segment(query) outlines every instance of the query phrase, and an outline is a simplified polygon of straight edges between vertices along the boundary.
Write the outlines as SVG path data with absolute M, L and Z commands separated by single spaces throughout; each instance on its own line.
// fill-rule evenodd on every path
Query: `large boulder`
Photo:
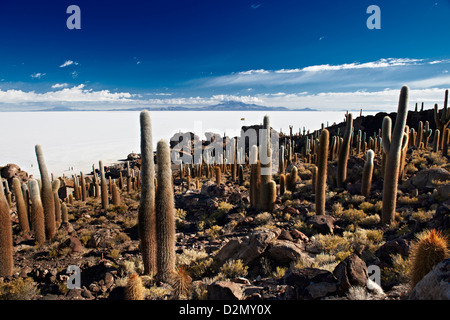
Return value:
M 450 180 L 450 173 L 446 170 L 442 168 L 432 168 L 428 169 L 422 170 L 408 180 L 407 181 L 410 187 L 419 188 L 419 189 L 423 188 L 434 189 L 436 186 L 436 182 L 438 182 Z
M 280 229 L 268 229 L 264 230 L 259 230 L 252 233 L 249 237 L 235 238 L 227 242 L 217 253 L 214 258 L 218 264 L 222 264 L 229 260 L 236 260 L 240 259 L 246 265 L 250 264 L 255 259 L 261 255 L 266 249 L 271 241 L 277 238 L 280 233 Z
M 410 241 L 404 238 L 398 238 L 393 240 L 392 240 L 385 243 L 376 250 L 375 256 L 379 258 L 383 264 L 392 265 L 392 256 L 399 254 L 404 258 L 408 257 L 410 248 Z
M 1 177 L 2 177 L 8 180 L 12 178 L 18 174 L 21 171 L 19 166 L 15 164 L 7 164 L 6 166 L 1 169 Z
M 411 293 L 409 298 L 413 300 L 450 300 L 450 257 L 437 265 L 420 281 L 416 285 L 413 289 Z
M 303 269 L 292 270 L 288 270 L 283 278 L 284 284 L 288 286 L 288 294 L 290 299 L 297 299 L 301 300 L 306 299 L 319 299 L 336 293 L 338 286 L 338 281 L 330 271 L 314 268 L 301 268 Z
M 217 281 L 212 283 L 212 284 L 208 286 L 207 295 L 207 300 L 241 300 L 243 297 L 242 287 L 238 283 L 227 281 Z
M 355 254 L 352 254 L 345 259 L 337 265 L 333 272 L 334 276 L 336 277 L 339 282 L 339 289 L 340 293 L 346 292 L 350 287 L 355 286 L 366 286 L 368 275 L 367 267 L 365 262 Z
M 281 240 L 277 239 L 271 243 L 268 249 L 269 258 L 277 262 L 282 264 L 286 264 L 300 260 L 313 262 L 313 260 L 308 254 L 304 252 L 301 245 L 291 241 L 287 240 Z
M 317 230 L 320 233 L 324 234 L 333 233 L 335 228 L 335 225 L 334 225 L 337 220 L 333 217 L 329 215 L 314 215 L 307 220 L 307 224 L 311 224 L 313 228 Z

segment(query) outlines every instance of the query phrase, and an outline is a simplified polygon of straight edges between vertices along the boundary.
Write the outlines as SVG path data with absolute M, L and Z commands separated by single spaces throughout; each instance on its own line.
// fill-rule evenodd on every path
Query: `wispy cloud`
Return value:
M 58 67 L 62 68 L 72 65 L 78 65 L 78 62 L 70 60 L 66 60 L 63 64 Z
M 34 79 L 40 79 L 46 75 L 46 73 L 33 73 L 35 74 L 31 74 L 30 77 Z
M 259 87 L 264 89 L 270 86 L 274 90 L 286 90 L 289 86 L 293 90 L 300 85 L 306 90 L 315 92 L 326 91 L 369 89 L 381 89 L 398 86 L 405 82 L 412 82 L 424 79 L 435 77 L 437 73 L 442 74 L 442 66 L 450 64 L 450 59 L 434 60 L 411 58 L 385 58 L 374 61 L 364 62 L 354 62 L 334 65 L 328 64 L 313 65 L 300 68 L 286 68 L 274 70 L 260 69 L 247 70 L 220 76 L 203 78 L 190 81 L 189 84 L 202 88 L 238 88 Z

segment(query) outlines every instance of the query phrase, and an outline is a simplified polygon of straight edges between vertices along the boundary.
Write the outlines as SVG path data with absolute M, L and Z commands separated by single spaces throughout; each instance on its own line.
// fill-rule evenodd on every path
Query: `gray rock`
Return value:
M 307 220 L 307 224 L 311 224 L 313 228 L 314 228 L 319 232 L 323 234 L 333 233 L 334 231 L 335 226 L 334 225 L 337 220 L 333 217 L 328 215 L 314 215 Z
M 254 232 L 247 238 L 238 238 L 232 239 L 220 249 L 215 256 L 215 260 L 220 264 L 224 263 L 228 260 L 242 260 L 245 265 L 247 265 L 262 254 L 266 249 L 271 241 L 277 238 L 280 232 L 279 229 L 266 230 L 261 230 Z
M 420 281 L 416 285 L 413 289 L 410 295 L 409 299 L 414 300 L 450 300 L 450 257 L 437 265 Z
M 336 293 L 338 286 L 338 281 L 330 271 L 314 268 L 304 268 L 297 270 L 289 270 L 283 278 L 284 283 L 288 286 L 286 292 L 288 299 L 317 299 Z
M 411 187 L 422 188 L 428 188 L 432 189 L 436 187 L 436 182 L 441 181 L 445 181 L 450 179 L 450 173 L 446 170 L 442 168 L 431 168 L 429 169 L 421 170 L 407 181 Z
M 240 300 L 243 298 L 243 294 L 242 290 L 241 285 L 233 282 L 227 281 L 217 281 L 208 286 L 207 297 L 208 300 Z
M 358 286 L 365 287 L 367 282 L 368 276 L 367 266 L 363 260 L 353 253 L 337 265 L 333 272 L 334 276 L 336 277 L 339 282 L 339 288 L 341 292 L 345 292 L 352 286 Z
M 293 261 L 302 260 L 313 262 L 313 259 L 309 257 L 309 255 L 304 252 L 302 246 L 298 244 L 291 241 L 285 240 L 274 240 L 270 245 L 268 252 L 270 258 L 282 264 L 286 264 Z

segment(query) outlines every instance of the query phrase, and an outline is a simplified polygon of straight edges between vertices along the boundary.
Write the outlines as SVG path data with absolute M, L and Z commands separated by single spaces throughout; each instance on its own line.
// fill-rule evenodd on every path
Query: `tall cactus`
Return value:
M 46 239 L 44 211 L 41 199 L 39 187 L 37 180 L 32 179 L 28 182 L 29 184 L 29 188 L 31 203 L 32 203 L 31 208 L 31 218 L 32 228 L 35 236 L 35 240 L 38 245 L 43 245 Z
M 267 200 L 269 196 L 267 193 L 270 188 L 265 186 L 272 180 L 272 153 L 271 151 L 270 120 L 268 115 L 265 115 L 263 121 L 263 134 L 260 138 L 260 143 L 265 139 L 265 143 L 266 148 L 261 148 L 259 153 L 263 152 L 263 158 L 260 157 L 261 161 L 264 157 L 266 161 L 262 161 L 261 166 L 261 171 L 260 194 L 260 208 L 263 210 L 268 210 L 269 205 Z
M 52 239 L 55 234 L 56 230 L 55 215 L 54 200 L 51 183 L 50 176 L 48 172 L 43 153 L 41 145 L 36 145 L 35 150 L 40 171 L 42 188 L 41 193 L 42 205 L 43 205 L 45 221 L 45 229 L 46 237 L 48 240 Z
M 157 278 L 161 281 L 167 282 L 170 278 L 172 273 L 175 269 L 175 213 L 174 196 L 172 180 L 172 175 L 170 151 L 168 144 L 163 139 L 157 143 L 157 174 L 158 186 L 155 196 L 156 241 L 157 245 Z
M 250 204 L 252 208 L 258 209 L 259 207 L 260 190 L 261 176 L 261 166 L 259 161 L 257 158 L 258 147 L 255 145 L 253 145 L 251 155 L 253 157 L 250 161 L 251 170 L 250 173 Z
M 329 140 L 330 135 L 328 129 L 323 129 L 321 133 L 319 145 L 318 161 L 317 168 L 316 184 L 315 197 L 315 205 L 316 215 L 321 215 L 325 214 L 325 204 L 326 200 L 325 196 L 327 175 L 328 158 Z
M 22 188 L 20 180 L 16 177 L 15 176 L 12 180 L 13 191 L 14 191 L 16 201 L 17 213 L 18 214 L 19 226 L 22 232 L 27 233 L 30 231 L 28 217 L 28 211 L 27 206 L 25 202 L 22 190 Z
M 338 188 L 344 187 L 345 180 L 347 179 L 347 164 L 351 146 L 350 143 L 353 131 L 353 118 L 352 113 L 348 113 L 346 117 L 347 118 L 346 122 L 346 126 L 342 145 L 339 153 L 337 173 L 337 184 Z
M 372 179 L 374 166 L 374 154 L 373 150 L 369 149 L 366 154 L 366 158 L 363 169 L 362 176 L 361 190 L 361 194 L 367 198 L 368 196 L 369 198 L 372 183 Z
M 108 187 L 107 181 L 106 181 L 104 168 L 103 163 L 102 161 L 99 161 L 100 172 L 100 176 L 101 182 L 100 180 L 101 195 L 101 199 L 102 209 L 107 210 L 109 206 Z
M 447 127 L 444 131 L 443 137 L 442 140 L 442 155 L 446 157 L 447 155 L 448 157 L 448 146 L 450 133 L 450 129 L 448 128 Z
M 157 274 L 156 253 L 156 237 L 155 214 L 155 177 L 151 119 L 149 112 L 145 110 L 140 113 L 141 155 L 141 195 L 138 216 L 138 225 L 142 256 L 143 256 L 144 272 L 147 274 Z
M 55 210 L 55 219 L 56 223 L 60 223 L 61 221 L 61 205 L 60 200 L 58 195 L 58 191 L 60 187 L 60 180 L 58 179 L 52 181 L 52 190 L 54 202 Z
M 87 196 L 86 181 L 83 172 L 80 172 L 80 179 L 81 193 L 81 200 L 85 202 L 87 200 Z
M 441 139 L 438 143 L 439 146 L 442 150 L 443 142 L 443 137 L 445 130 L 449 124 L 450 122 L 450 110 L 447 105 L 448 103 L 448 90 L 446 90 L 445 93 L 443 110 L 442 111 L 441 116 L 439 116 L 438 104 L 435 104 L 434 109 L 434 118 L 436 126 L 437 129 L 442 133 L 441 138 Z
M 6 199 L 3 188 L 3 184 L 0 177 L 0 277 L 11 276 L 13 272 L 13 249 L 12 230 L 12 226 L 10 214 L 10 208 Z
M 383 132 L 382 136 L 383 147 L 387 156 L 386 160 L 384 177 L 383 194 L 382 217 L 382 222 L 385 226 L 394 222 L 397 198 L 398 181 L 402 151 L 402 147 L 404 139 L 406 121 L 408 110 L 409 87 L 404 85 L 401 89 L 395 125 L 391 137 L 391 120 L 387 115 L 383 121 Z

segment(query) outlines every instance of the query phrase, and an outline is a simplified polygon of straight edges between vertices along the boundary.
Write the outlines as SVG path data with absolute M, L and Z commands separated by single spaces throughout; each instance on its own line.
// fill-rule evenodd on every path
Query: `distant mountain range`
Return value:
M 100 110 L 92 109 L 83 109 L 83 110 L 67 107 L 55 107 L 49 108 L 42 110 L 35 110 L 38 111 L 58 112 L 65 111 L 140 111 L 144 110 L 157 111 L 318 111 L 318 110 L 309 108 L 295 109 L 291 109 L 284 107 L 270 107 L 253 104 L 247 104 L 242 102 L 232 101 L 228 101 L 216 105 L 199 107 L 183 107 L 181 106 L 149 108 L 150 107 L 142 107 L 122 109 L 104 109 Z

